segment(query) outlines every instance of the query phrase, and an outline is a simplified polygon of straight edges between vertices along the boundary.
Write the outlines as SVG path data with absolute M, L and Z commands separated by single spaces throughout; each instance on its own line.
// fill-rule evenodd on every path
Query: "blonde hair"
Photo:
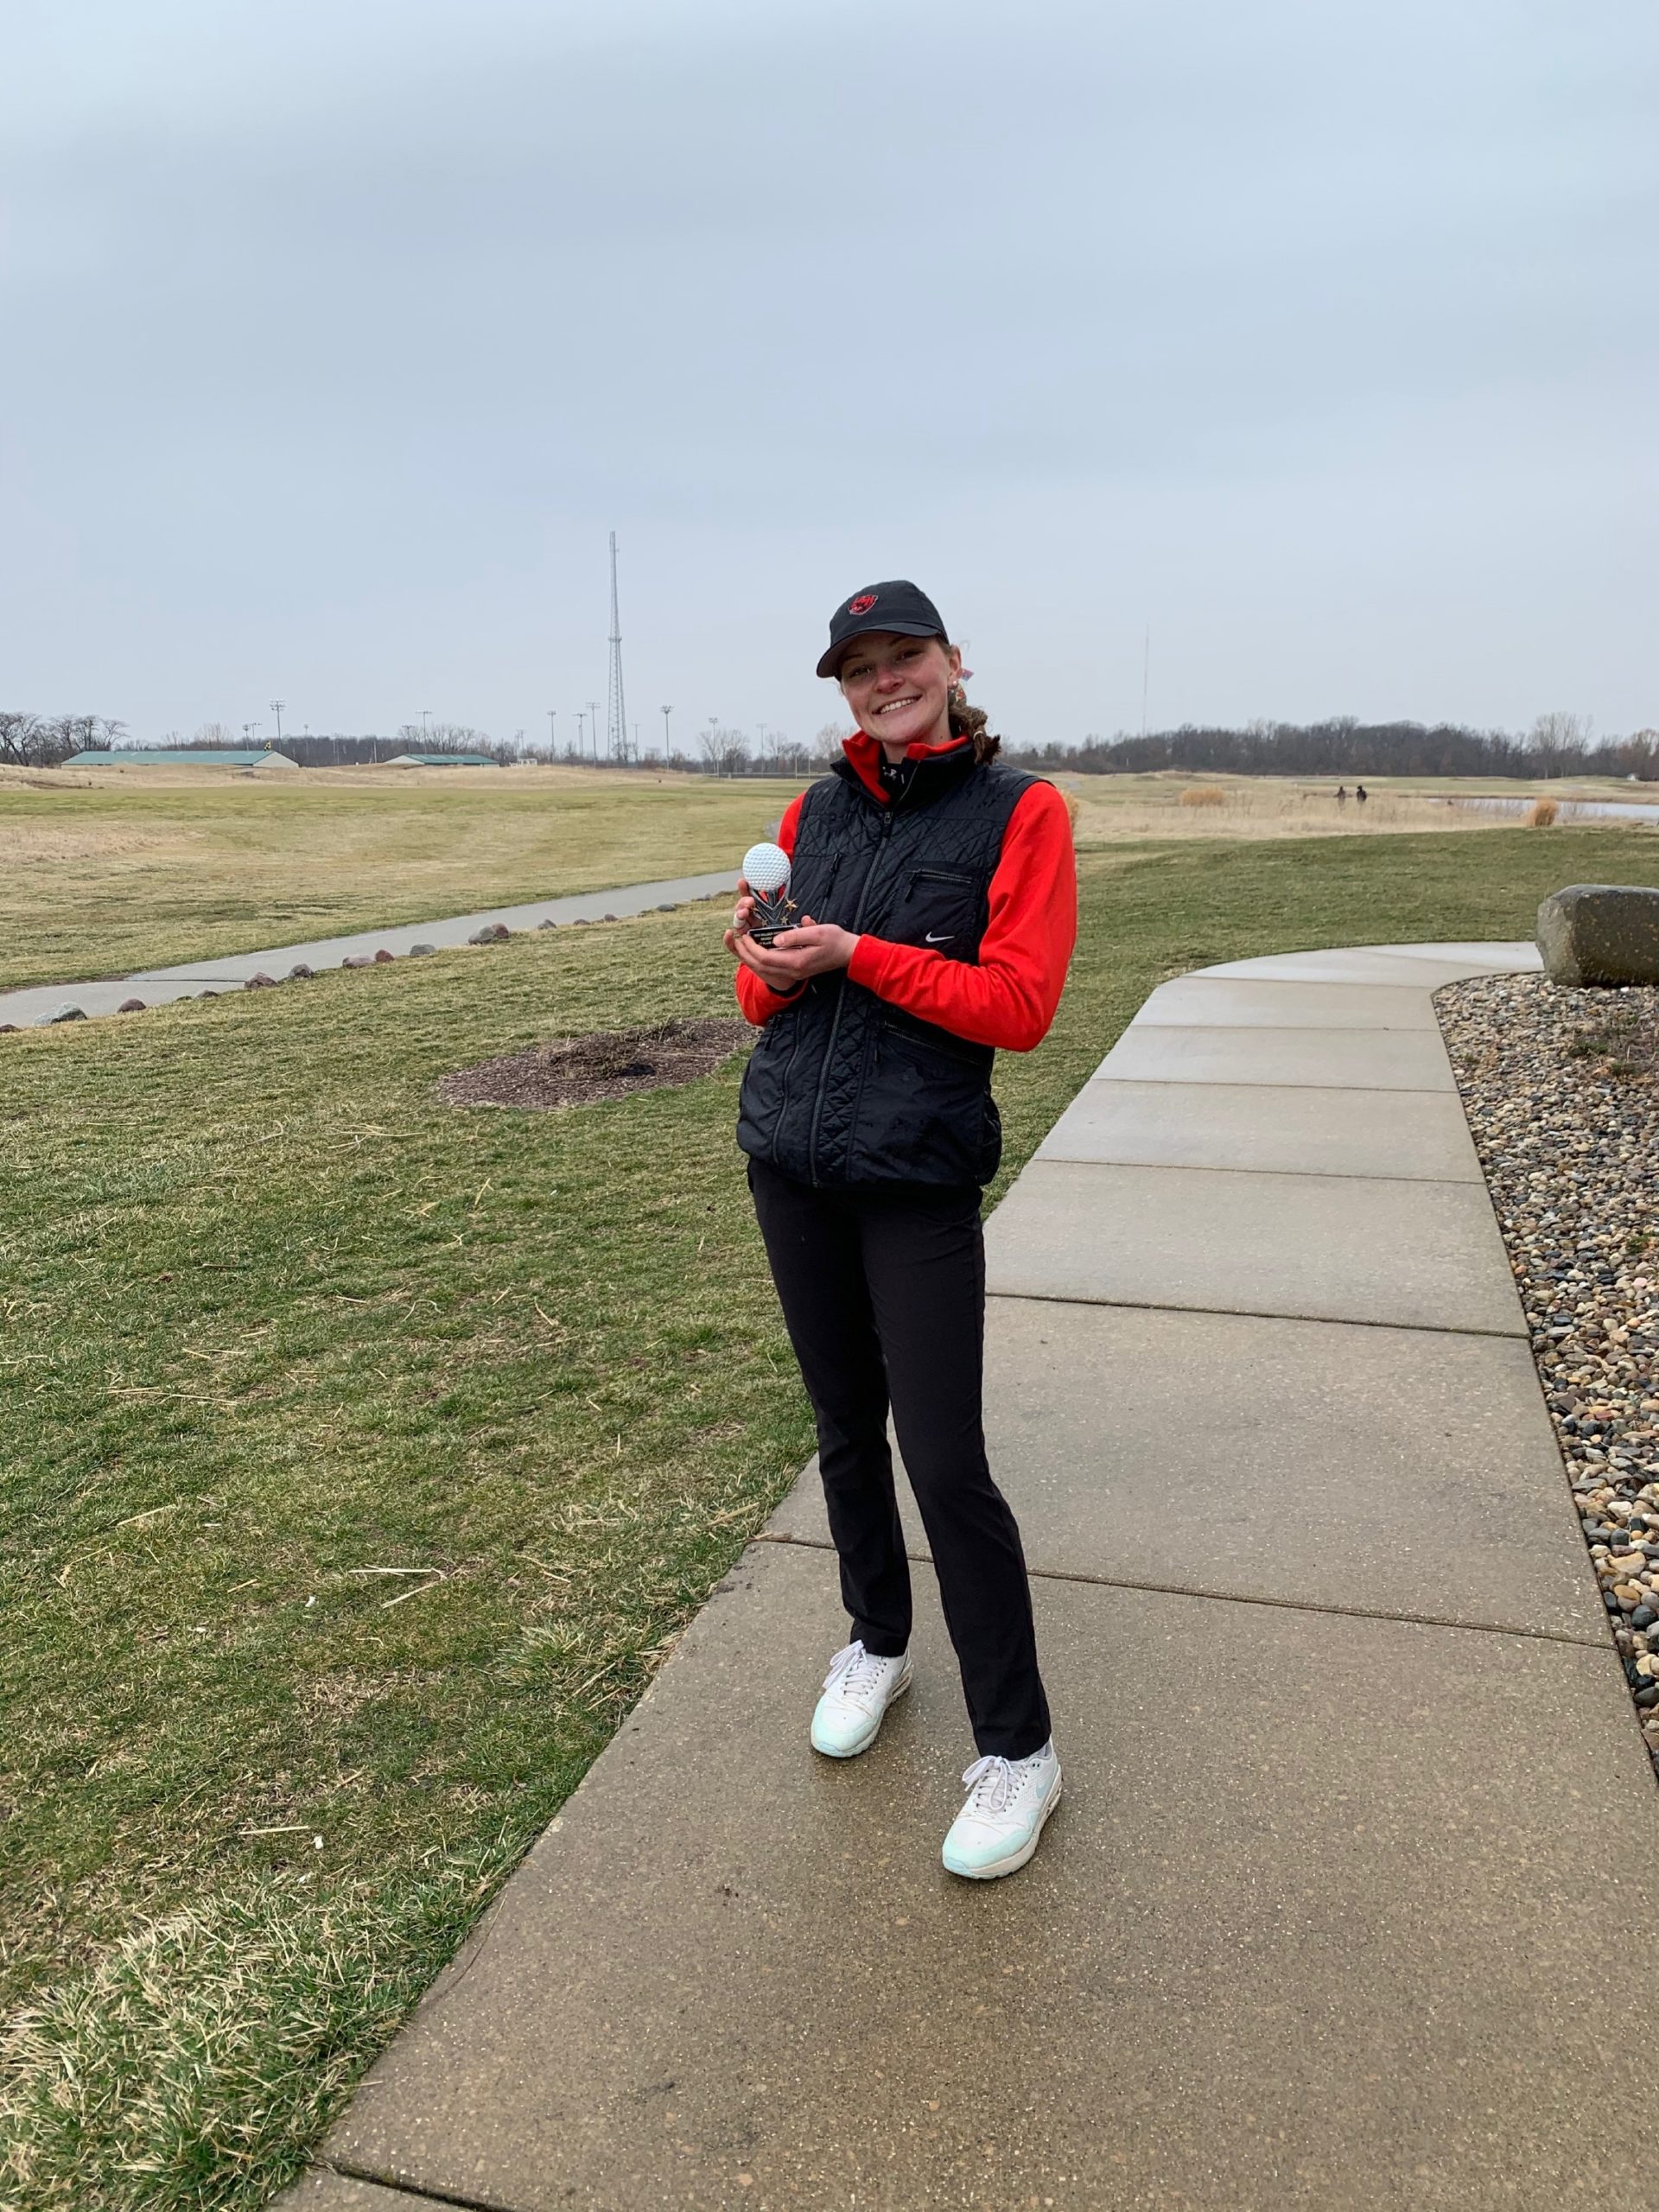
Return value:
M 988 730 L 988 715 L 984 709 L 969 706 L 959 688 L 952 690 L 949 715 L 949 724 L 952 738 L 971 737 L 976 761 L 983 763 L 993 760 L 1001 750 L 1001 736 Z
M 1001 737 L 988 729 L 988 713 L 983 709 L 969 705 L 960 682 L 952 685 L 949 696 L 949 727 L 952 739 L 971 738 L 976 763 L 983 764 L 995 758 L 1001 747 Z M 951 640 L 942 635 L 940 641 L 949 651 Z

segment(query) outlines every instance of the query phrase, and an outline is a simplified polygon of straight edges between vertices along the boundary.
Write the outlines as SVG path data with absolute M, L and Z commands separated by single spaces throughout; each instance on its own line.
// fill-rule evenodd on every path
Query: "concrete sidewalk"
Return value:
M 1411 2212 L 1633 2212 L 1653 2196 L 1641 2126 L 1614 2120 L 1607 2043 L 1650 2012 L 1659 1802 L 1541 1402 L 1507 1266 L 1433 1025 L 1429 994 L 1458 976 L 1536 965 L 1530 946 L 1389 947 L 1233 963 L 1156 992 L 989 1224 L 988 1410 L 995 1461 L 1026 1535 L 1067 1797 L 1032 1866 L 1002 1885 L 957 1884 L 938 1865 L 970 1746 L 949 1649 L 923 1581 L 916 1687 L 867 1758 L 841 1767 L 810 1756 L 805 1726 L 823 1663 L 845 1630 L 810 1470 L 368 2082 L 289 2204 L 359 2212 L 442 2202 L 524 2212 L 555 2207 L 1147 2208 L 1163 2212 L 1276 2212 L 1283 2205 Z
M 442 949 L 463 945 L 480 928 L 499 925 L 514 931 L 626 918 L 735 890 L 737 874 L 732 871 L 643 883 L 420 923 L 369 931 L 83 982 L 34 986 L 0 995 L 0 1022 L 23 1027 L 48 1024 L 62 1007 L 74 1004 L 89 1018 L 114 1013 L 127 998 L 138 997 L 149 1006 L 214 991 L 236 990 L 260 972 L 280 981 L 296 963 L 321 970 L 383 950 L 400 957 L 421 943 Z

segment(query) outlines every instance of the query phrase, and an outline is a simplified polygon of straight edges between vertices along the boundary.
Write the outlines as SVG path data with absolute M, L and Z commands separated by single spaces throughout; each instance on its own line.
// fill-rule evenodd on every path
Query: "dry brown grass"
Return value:
M 0 776 L 0 987 L 110 974 L 611 886 L 727 868 L 783 810 L 798 783 L 537 766 L 502 770 L 295 770 L 275 782 L 255 772 L 149 766 Z
M 1552 826 L 1556 823 L 1560 810 L 1558 802 L 1550 798 L 1541 798 L 1534 801 L 1526 818 L 1529 825 L 1535 828 L 1545 828 Z
M 1373 787 L 1368 801 L 1337 801 L 1332 784 L 1263 778 L 1221 778 L 1203 785 L 1186 785 L 1177 776 L 1112 777 L 1061 774 L 1054 779 L 1078 801 L 1077 842 L 1090 847 L 1193 837 L 1247 841 L 1422 832 L 1464 832 L 1499 827 L 1505 817 L 1408 791 Z

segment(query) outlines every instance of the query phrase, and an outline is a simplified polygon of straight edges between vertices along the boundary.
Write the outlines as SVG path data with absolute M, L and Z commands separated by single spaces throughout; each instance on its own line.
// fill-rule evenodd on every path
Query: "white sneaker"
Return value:
M 888 1707 L 911 1687 L 912 1669 L 908 1654 L 886 1658 L 869 1653 L 857 1639 L 837 1652 L 832 1661 L 812 1719 L 810 1738 L 813 1748 L 829 1758 L 849 1758 L 861 1753 L 875 1740 Z
M 1034 1853 L 1044 1826 L 1061 1796 L 1061 1769 L 1051 1739 L 1039 1752 L 1016 1762 L 994 1756 L 981 1758 L 965 1771 L 962 1779 L 971 1793 L 944 1840 L 942 1855 L 945 1869 L 964 1878 L 988 1880 L 1023 1867 Z

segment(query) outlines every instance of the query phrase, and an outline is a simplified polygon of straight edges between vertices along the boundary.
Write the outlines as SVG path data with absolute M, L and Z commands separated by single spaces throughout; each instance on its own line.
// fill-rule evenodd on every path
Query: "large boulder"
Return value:
M 1544 899 L 1538 910 L 1536 941 L 1550 979 L 1560 984 L 1602 986 L 1659 983 L 1659 889 L 1583 883 L 1567 887 Z

